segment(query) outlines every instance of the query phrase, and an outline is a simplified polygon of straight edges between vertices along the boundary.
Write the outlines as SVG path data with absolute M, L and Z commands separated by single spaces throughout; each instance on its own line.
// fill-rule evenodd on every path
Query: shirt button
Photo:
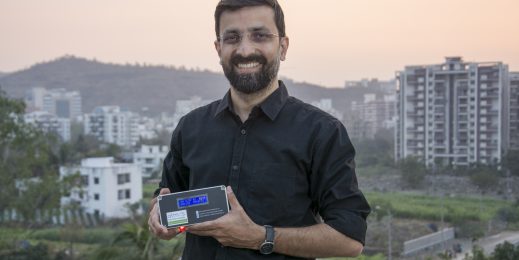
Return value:
M 233 165 L 232 168 L 234 170 L 238 170 L 239 167 L 237 165 Z
M 244 129 L 242 129 L 241 132 L 242 135 L 245 135 L 246 134 L 246 130 Z

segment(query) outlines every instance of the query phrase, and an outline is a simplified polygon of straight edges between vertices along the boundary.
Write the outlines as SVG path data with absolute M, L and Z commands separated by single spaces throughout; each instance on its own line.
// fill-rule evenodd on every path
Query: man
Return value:
M 155 195 L 226 184 L 231 211 L 227 214 L 215 220 L 187 227 L 186 244 L 182 259 L 294 259 L 339 256 L 356 256 L 362 252 L 366 229 L 366 219 L 370 209 L 362 193 L 358 190 L 354 167 L 354 149 L 342 124 L 336 119 L 318 109 L 289 96 L 285 86 L 277 77 L 280 61 L 285 60 L 289 42 L 285 32 L 283 12 L 276 0 L 221 0 L 216 8 L 215 17 L 217 39 L 214 43 L 225 74 L 231 85 L 230 89 L 223 99 L 197 109 L 182 118 L 172 136 L 171 150 L 164 162 L 162 181 Z M 156 201 L 152 200 L 151 209 L 148 223 L 151 231 L 161 239 L 171 239 L 179 232 L 174 229 L 168 230 L 159 223 Z

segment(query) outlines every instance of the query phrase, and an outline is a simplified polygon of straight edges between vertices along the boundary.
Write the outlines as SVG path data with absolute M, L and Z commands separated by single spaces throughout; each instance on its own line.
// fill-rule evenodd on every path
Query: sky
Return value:
M 514 71 L 519 71 L 519 0 L 334 0 L 278 0 L 284 10 L 287 32 L 290 42 L 286 61 L 281 64 L 280 74 L 299 82 L 306 82 L 331 87 L 343 86 L 344 82 L 366 78 L 390 79 L 406 65 L 435 64 L 443 62 L 445 56 L 461 56 L 467 61 L 481 62 L 490 61 L 502 61 Z M 219 60 L 213 44 L 215 38 L 213 13 L 218 0 L 0 0 L 0 72 L 11 72 L 26 68 L 37 62 L 48 61 L 67 54 L 105 62 L 183 66 L 221 72 Z

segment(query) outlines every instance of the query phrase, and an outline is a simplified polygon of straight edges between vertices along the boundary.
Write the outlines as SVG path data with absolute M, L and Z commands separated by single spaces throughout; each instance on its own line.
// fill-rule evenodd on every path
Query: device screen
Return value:
M 181 198 L 177 199 L 177 202 L 178 208 L 183 208 L 198 205 L 203 205 L 208 204 L 208 196 L 207 194 L 203 194 L 203 195 L 194 196 L 194 197 L 185 198 Z

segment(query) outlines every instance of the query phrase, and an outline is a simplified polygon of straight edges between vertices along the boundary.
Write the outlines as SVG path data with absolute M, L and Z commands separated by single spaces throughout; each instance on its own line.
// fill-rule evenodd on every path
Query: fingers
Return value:
M 150 214 L 152 207 L 153 209 L 153 207 L 157 202 L 157 198 L 155 197 L 150 200 L 150 205 L 148 214 L 149 212 Z M 162 195 L 171 193 L 172 192 L 168 189 L 170 188 L 162 188 L 159 193 L 159 195 Z
M 231 186 L 227 186 L 226 190 L 228 199 L 230 205 L 232 210 L 236 209 L 240 209 L 242 208 L 233 191 L 232 190 Z
M 156 204 L 154 204 L 151 211 L 150 212 L 148 222 L 149 231 L 159 238 L 163 239 L 168 240 L 174 237 L 178 234 L 177 229 L 168 229 L 160 224 L 160 221 L 158 213 L 158 208 Z
M 170 189 L 168 188 L 163 188 L 161 189 L 159 194 L 162 195 L 171 193 Z
M 211 220 L 213 221 L 208 221 L 201 223 L 196 224 L 188 227 L 185 229 L 189 232 L 196 231 L 204 231 L 215 230 L 219 228 L 217 220 Z

